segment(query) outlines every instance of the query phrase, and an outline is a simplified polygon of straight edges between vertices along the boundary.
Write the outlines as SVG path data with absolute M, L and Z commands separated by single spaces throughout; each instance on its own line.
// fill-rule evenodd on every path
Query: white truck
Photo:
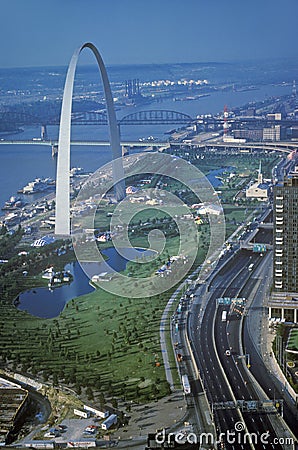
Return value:
M 186 394 L 190 394 L 191 392 L 190 384 L 189 383 L 188 376 L 185 374 L 183 374 L 181 380 L 182 378 L 182 382 L 184 393 Z

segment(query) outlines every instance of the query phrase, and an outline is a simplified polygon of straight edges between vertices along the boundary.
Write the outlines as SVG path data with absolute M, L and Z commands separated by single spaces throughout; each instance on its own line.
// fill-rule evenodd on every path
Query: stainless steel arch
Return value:
M 58 149 L 57 174 L 56 181 L 56 209 L 55 234 L 60 235 L 70 235 L 70 145 L 71 123 L 72 99 L 75 73 L 79 55 L 84 48 L 89 48 L 93 53 L 97 61 L 99 67 L 104 89 L 107 110 L 113 165 L 113 176 L 116 199 L 121 201 L 125 196 L 125 184 L 119 133 L 110 85 L 104 63 L 98 50 L 92 43 L 85 43 L 74 52 L 69 65 L 64 88 L 60 122 Z

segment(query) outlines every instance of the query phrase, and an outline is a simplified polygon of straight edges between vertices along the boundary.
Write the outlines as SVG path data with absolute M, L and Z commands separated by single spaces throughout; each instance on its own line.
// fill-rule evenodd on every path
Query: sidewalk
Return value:
M 293 402 L 297 403 L 298 399 L 298 395 L 289 383 L 277 361 L 272 349 L 272 345 L 275 338 L 276 334 L 269 326 L 268 319 L 266 316 L 263 316 L 262 323 L 262 329 L 261 348 L 263 356 L 263 360 L 266 366 L 271 373 L 278 379 L 280 383 L 293 399 Z

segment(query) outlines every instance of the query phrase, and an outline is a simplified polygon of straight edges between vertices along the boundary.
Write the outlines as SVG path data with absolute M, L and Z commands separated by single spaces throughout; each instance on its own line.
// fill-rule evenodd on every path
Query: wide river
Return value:
M 0 144 L 0 178 L 1 182 L 0 199 L 0 209 L 4 204 L 4 202 L 30 181 L 38 177 L 56 177 L 56 160 L 51 158 L 51 147 L 39 145 L 10 145 Z M 186 113 L 193 117 L 200 114 L 215 113 L 221 112 L 226 103 L 231 111 L 234 107 L 243 105 L 251 101 L 260 101 L 269 97 L 290 94 L 292 89 L 288 86 L 276 86 L 268 85 L 256 90 L 241 92 L 216 92 L 207 97 L 192 101 L 180 101 L 176 102 L 169 100 L 136 108 L 126 108 L 118 112 L 119 117 L 137 110 L 148 109 L 165 109 L 174 110 Z M 108 147 L 81 147 L 73 146 L 71 153 L 71 167 L 82 167 L 87 171 L 93 171 L 110 161 L 111 155 Z M 165 132 L 174 127 L 169 125 L 163 126 L 147 126 L 121 126 L 121 137 L 124 141 L 128 139 L 135 140 L 144 137 L 153 136 L 157 138 L 166 138 Z M 108 140 L 108 131 L 106 126 L 72 126 L 72 138 L 84 140 Z M 6 136 L 5 139 L 12 139 L 16 140 L 38 138 L 40 137 L 40 127 L 32 127 L 19 134 Z M 58 127 L 48 127 L 49 138 L 57 139 L 58 133 Z

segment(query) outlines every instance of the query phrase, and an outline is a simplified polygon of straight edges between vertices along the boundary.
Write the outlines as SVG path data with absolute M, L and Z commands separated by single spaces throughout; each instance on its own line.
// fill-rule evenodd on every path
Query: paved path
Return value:
M 171 369 L 166 341 L 166 337 L 167 333 L 172 333 L 168 325 L 168 320 L 169 320 L 168 316 L 171 308 L 173 304 L 176 300 L 179 295 L 181 296 L 181 292 L 183 287 L 188 285 L 186 281 L 181 283 L 181 284 L 172 295 L 169 300 L 163 312 L 162 317 L 160 323 L 160 341 L 161 349 L 163 360 L 164 367 L 166 375 L 166 378 L 170 386 L 172 391 L 174 391 L 174 385 L 172 373 Z M 199 267 L 188 276 L 191 277 L 195 275 L 199 272 L 200 268 Z
M 164 366 L 166 377 L 172 391 L 174 391 L 174 385 L 172 373 L 167 349 L 166 338 L 167 333 L 171 333 L 170 332 L 168 324 L 169 317 L 168 319 L 169 312 L 178 294 L 182 287 L 179 287 L 174 293 L 169 300 L 163 312 L 160 324 L 160 343 Z

